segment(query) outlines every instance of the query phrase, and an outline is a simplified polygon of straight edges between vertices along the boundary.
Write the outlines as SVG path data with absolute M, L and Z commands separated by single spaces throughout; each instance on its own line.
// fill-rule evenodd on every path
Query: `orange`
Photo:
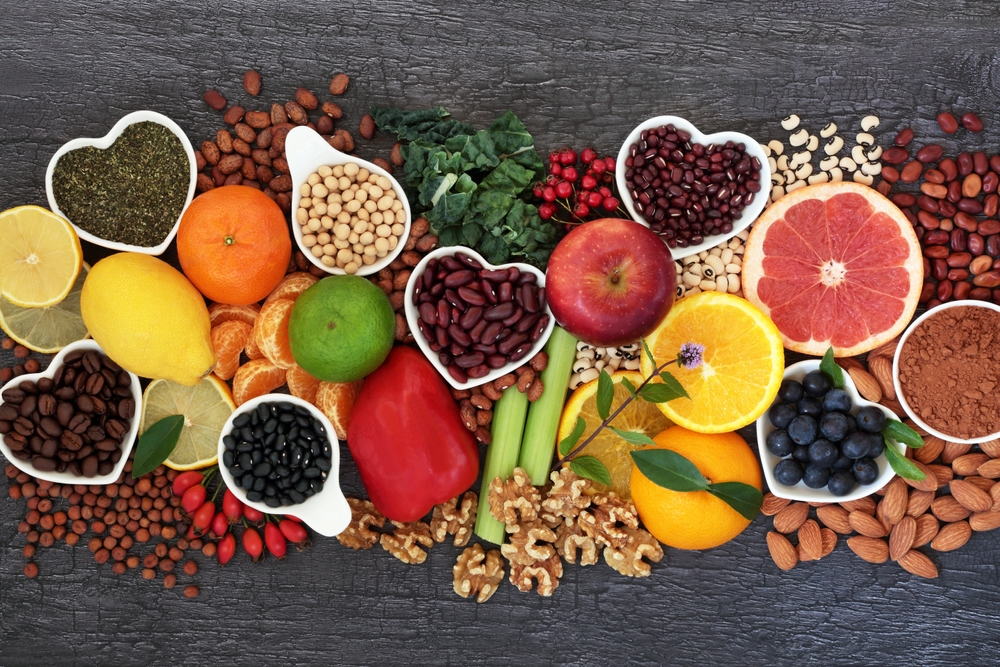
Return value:
M 291 299 L 279 299 L 263 306 L 253 329 L 257 345 L 263 355 L 274 364 L 281 368 L 286 369 L 295 364 L 289 345 L 288 330 L 289 318 L 294 304 Z
M 194 199 L 183 215 L 177 234 L 178 259 L 185 274 L 200 292 L 213 301 L 236 305 L 250 304 L 264 299 L 283 280 L 291 254 L 291 242 L 284 215 L 278 205 L 260 191 L 246 186 L 224 186 L 206 192 Z
M 325 414 L 332 424 L 339 440 L 347 440 L 347 429 L 351 412 L 362 384 L 361 380 L 352 382 L 342 383 L 321 382 L 317 390 L 315 404 L 318 409 Z
M 713 548 L 731 540 L 742 532 L 751 522 L 722 500 L 705 491 L 677 492 L 658 486 L 634 466 L 631 476 L 631 488 L 632 498 L 643 524 L 650 533 L 665 545 L 680 549 L 697 550 Z M 708 434 L 695 433 L 680 426 L 673 426 L 654 437 L 658 448 L 669 449 L 682 455 L 694 464 L 710 483 L 731 482 L 743 482 L 761 490 L 762 486 L 761 470 L 753 452 L 744 440 L 736 433 Z
M 783 336 L 785 348 L 820 357 L 832 345 L 835 357 L 860 355 L 896 337 L 906 327 L 916 310 L 923 281 L 923 257 L 913 227 L 897 206 L 873 189 L 855 183 L 839 182 L 803 188 L 783 197 L 759 216 L 747 241 L 743 265 L 743 288 L 747 298 L 772 319 Z
M 214 327 L 223 322 L 231 320 L 237 320 L 245 322 L 252 325 L 260 311 L 260 306 L 256 304 L 242 305 L 238 306 L 234 305 L 218 303 L 213 303 L 208 307 L 211 325 Z
M 302 272 L 296 272 L 287 275 L 275 289 L 265 300 L 265 306 L 272 301 L 279 299 L 290 299 L 293 301 L 304 291 L 318 281 L 318 278 L 308 273 Z
M 294 364 L 286 370 L 286 381 L 291 395 L 295 396 L 315 405 L 316 401 L 317 392 L 321 382 L 296 364 Z
M 213 347 L 218 361 L 213 372 L 219 378 L 223 380 L 231 379 L 239 366 L 240 355 L 252 330 L 252 325 L 239 320 L 228 320 L 213 327 L 210 334 Z
M 233 398 L 237 406 L 251 399 L 268 393 L 285 384 L 286 373 L 284 369 L 279 368 L 266 359 L 256 359 L 248 362 L 237 369 L 233 379 Z

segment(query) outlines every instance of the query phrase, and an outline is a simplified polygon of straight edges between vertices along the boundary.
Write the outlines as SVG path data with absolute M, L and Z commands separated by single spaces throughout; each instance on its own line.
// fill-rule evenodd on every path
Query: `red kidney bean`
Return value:
M 509 337 L 513 331 L 512 329 L 508 328 L 504 328 L 497 337 L 497 343 Z
M 438 327 L 447 327 L 451 322 L 451 316 L 450 305 L 446 299 L 441 299 L 437 304 L 436 308 L 437 312 L 437 319 L 436 323 Z
M 437 308 L 430 303 L 420 303 L 419 309 L 420 319 L 425 323 L 431 325 L 436 324 L 437 320 Z
M 500 284 L 498 291 L 498 299 L 500 303 L 512 302 L 513 298 L 513 285 L 510 281 Z
M 480 281 L 480 285 L 488 303 L 493 304 L 498 303 L 498 298 L 493 286 L 490 281 L 484 279 Z
M 922 287 L 920 295 L 918 301 L 921 303 L 926 303 L 933 295 L 935 291 L 935 283 L 931 281 L 925 281 Z
M 538 303 L 538 311 L 543 311 L 546 306 L 546 291 L 544 287 L 542 287 L 537 289 L 536 295 Z
M 450 273 L 444 280 L 445 288 L 455 288 L 469 284 L 476 278 L 476 274 L 470 270 L 461 270 Z
M 883 151 L 882 158 L 883 162 L 893 165 L 903 164 L 909 157 L 908 151 L 898 145 L 896 147 L 892 147 Z
M 967 250 L 967 241 L 966 232 L 961 229 L 953 229 L 950 234 L 949 245 L 951 249 L 957 252 L 961 252 Z
M 907 193 L 901 192 L 893 195 L 892 200 L 899 208 L 906 208 L 914 205 L 918 201 L 914 195 Z
M 516 347 L 528 339 L 528 335 L 523 333 L 514 333 L 510 335 L 497 345 L 497 349 L 500 354 L 510 355 Z
M 522 273 L 518 279 L 517 277 L 516 284 L 519 286 L 530 284 L 536 284 L 537 280 L 536 274 L 528 272 L 529 273 Z
M 968 297 L 972 288 L 972 284 L 962 279 L 954 284 L 952 296 L 953 300 L 964 300 Z
M 982 178 L 982 191 L 987 194 L 995 192 L 1000 184 L 1000 176 L 998 176 L 996 172 L 988 171 Z
M 514 312 L 508 317 L 503 320 L 502 322 L 505 327 L 511 327 L 515 325 L 522 317 L 524 314 L 524 310 L 522 306 L 518 306 Z
M 981 176 L 985 175 L 989 170 L 989 165 L 988 158 L 984 152 L 977 152 L 972 155 L 973 161 L 973 172 Z
M 937 280 L 942 280 L 946 278 L 949 268 L 945 260 L 936 258 L 931 261 L 931 275 Z
M 990 300 L 992 294 L 990 288 L 980 287 L 974 287 L 969 291 L 968 298 L 978 300 Z
M 950 182 L 956 179 L 958 175 L 958 168 L 956 162 L 950 158 L 945 158 L 938 163 L 937 169 L 941 171 L 944 174 L 946 182 Z
M 962 125 L 971 132 L 977 133 L 983 130 L 984 125 L 981 119 L 974 112 L 968 112 L 963 114 L 961 118 Z
M 531 349 L 533 343 L 526 341 L 517 347 L 511 354 L 509 358 L 513 362 L 518 361 L 526 356 Z
M 968 152 L 963 152 L 958 155 L 957 160 L 958 174 L 964 177 L 973 171 L 973 158 Z
M 904 166 L 900 171 L 900 181 L 907 183 L 914 183 L 919 179 L 923 171 L 923 164 L 920 162 L 915 160 L 907 163 Z
M 881 173 L 883 180 L 891 184 L 895 183 L 900 179 L 900 174 L 898 170 L 894 167 L 886 165 L 888 166 L 884 166 Z
M 946 261 L 947 265 L 952 268 L 964 268 L 968 266 L 972 260 L 972 255 L 968 252 L 958 252 L 947 256 Z
M 469 369 L 475 366 L 479 366 L 485 362 L 485 355 L 481 352 L 472 352 L 454 358 L 454 363 L 464 369 Z
M 905 147 L 914 138 L 914 133 L 912 129 L 908 127 L 901 130 L 895 137 L 893 142 L 896 147 Z
M 485 355 L 492 355 L 497 354 L 497 349 L 495 345 L 484 345 L 480 343 L 477 343 L 472 346 L 473 350 L 477 352 L 481 352 Z
M 496 342 L 503 330 L 503 326 L 501 322 L 497 321 L 497 322 L 488 323 L 480 338 L 480 343 L 489 345 Z
M 466 331 L 472 330 L 481 320 L 482 322 L 483 309 L 480 305 L 476 305 L 469 308 L 470 309 L 459 318 L 459 326 Z
M 455 364 L 446 366 L 449 373 L 457 382 L 462 383 L 466 383 L 469 378 L 466 372 Z
M 469 377 L 475 379 L 484 377 L 490 372 L 490 368 L 486 364 L 482 364 L 469 369 L 467 372 Z
M 440 351 L 438 358 L 440 363 L 446 367 L 452 364 L 453 358 L 450 352 L 444 351 Z
M 469 347 L 472 343 L 472 339 L 467 332 L 462 329 L 458 324 L 452 324 L 447 328 L 447 332 L 452 341 L 463 347 Z
M 918 223 L 919 221 L 920 226 L 928 230 L 933 230 L 939 228 L 940 224 L 940 220 L 934 216 L 922 210 L 917 213 Z
M 928 144 L 917 151 L 915 158 L 919 161 L 925 163 L 937 162 L 943 156 L 943 147 L 938 144 Z M 883 152 L 883 160 L 885 159 Z
M 535 285 L 525 285 L 522 290 L 521 296 L 522 298 L 522 303 L 526 311 L 530 313 L 535 313 L 539 310 L 538 306 L 537 291 Z
M 490 282 L 498 284 L 508 280 L 508 270 L 491 270 L 485 269 L 479 272 L 479 277 Z
M 959 210 L 970 214 L 979 214 L 983 212 L 983 204 L 977 199 L 966 197 L 961 197 L 956 204 L 956 205 Z
M 476 341 L 481 341 L 482 335 L 485 330 L 490 324 L 483 319 L 479 319 L 481 320 L 469 331 L 469 335 Z
M 449 272 L 462 270 L 466 267 L 454 256 L 446 256 L 441 258 L 440 259 L 440 265 L 445 271 L 445 276 Z M 443 279 L 444 276 L 439 275 L 439 279 Z
M 955 282 L 962 281 L 966 280 L 970 275 L 968 269 L 950 269 L 947 274 L 947 279 Z
M 948 232 L 938 229 L 926 233 L 922 241 L 924 245 L 948 245 L 950 236 Z
M 495 355 L 491 355 L 486 358 L 486 364 L 492 369 L 497 369 L 501 368 L 507 364 L 507 357 L 497 354 Z
M 445 291 L 445 287 L 443 282 L 436 282 L 427 294 L 431 297 L 439 298 L 443 295 Z
M 534 314 L 529 314 L 522 317 L 515 327 L 515 331 L 523 333 L 530 330 L 540 317 L 540 313 L 532 313 Z
M 536 324 L 530 335 L 530 340 L 533 342 L 537 341 L 541 336 L 548 324 L 549 320 L 549 315 L 543 315 Z
M 967 250 L 975 256 L 978 256 L 984 254 L 986 250 L 986 246 L 984 237 L 977 233 L 969 233 L 967 240 Z
M 439 349 L 446 347 L 451 343 L 447 328 L 443 326 L 434 327 L 435 342 L 440 346 Z
M 954 286 L 952 282 L 948 280 L 944 280 L 938 283 L 936 291 L 936 295 L 939 300 L 943 302 L 948 301 L 952 295 Z
M 945 246 L 925 246 L 923 249 L 923 254 L 930 259 L 945 259 L 949 254 L 949 249 Z
M 473 258 L 463 253 L 456 253 L 454 257 L 461 263 L 468 267 L 477 271 L 481 270 L 483 268 L 482 264 Z
M 937 121 L 941 129 L 948 134 L 953 134 L 959 129 L 959 123 L 955 116 L 949 112 L 942 112 L 937 117 Z
M 486 298 L 483 293 L 471 287 L 463 285 L 458 288 L 457 292 L 457 296 L 471 306 L 482 306 L 486 304 Z
M 947 200 L 953 203 L 957 203 L 962 199 L 961 188 L 961 182 L 957 180 L 949 183 L 946 190 L 946 196 Z
M 497 321 L 501 321 L 513 314 L 515 307 L 514 303 L 508 299 L 503 303 L 488 309 L 484 312 L 484 318 L 488 321 L 492 322 Z M 509 283 L 505 283 L 505 285 L 509 285 Z
M 921 194 L 917 199 L 917 204 L 921 209 L 930 213 L 937 213 L 940 209 L 939 201 L 924 194 Z

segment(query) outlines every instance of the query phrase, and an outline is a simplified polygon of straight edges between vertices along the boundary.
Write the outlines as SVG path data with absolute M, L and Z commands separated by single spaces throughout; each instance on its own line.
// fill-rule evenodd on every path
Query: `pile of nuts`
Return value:
M 301 187 L 299 208 L 296 212 L 296 222 L 300 225 L 303 244 L 326 266 L 343 269 L 347 274 L 354 274 L 363 266 L 371 265 L 395 249 L 405 228 L 405 213 L 403 205 L 388 179 L 361 167 L 356 163 L 350 162 L 343 165 L 321 166 Z
M 711 249 L 675 262 L 677 278 L 677 298 L 708 291 L 726 292 L 743 297 L 741 279 L 742 263 L 746 240 L 750 230 L 746 229 L 727 241 L 723 242 Z
M 489 427 L 492 421 L 493 405 L 507 388 L 514 387 L 520 392 L 526 394 L 530 402 L 538 401 L 544 390 L 544 386 L 539 376 L 548 366 L 548 354 L 541 350 L 526 364 L 492 382 L 469 389 L 450 389 L 454 399 L 459 402 L 460 413 L 464 426 L 474 434 L 477 441 L 486 445 L 491 442 L 491 433 Z

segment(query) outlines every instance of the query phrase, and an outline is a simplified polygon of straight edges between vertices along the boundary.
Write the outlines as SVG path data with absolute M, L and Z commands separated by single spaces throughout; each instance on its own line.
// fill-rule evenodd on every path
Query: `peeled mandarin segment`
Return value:
M 288 334 L 288 324 L 294 302 L 290 299 L 279 299 L 263 307 L 254 328 L 254 335 L 257 346 L 265 357 L 278 367 L 287 369 L 296 363 L 290 349 Z
M 316 406 L 317 391 L 321 382 L 296 364 L 293 364 L 286 372 L 286 379 L 291 395 L 302 399 Z
M 264 356 L 258 345 L 256 336 L 257 326 L 256 321 L 252 328 L 250 335 L 248 336 L 244 352 L 250 360 L 264 359 Z
M 79 274 L 83 259 L 82 249 L 76 232 L 66 220 L 39 206 L 22 206 L 0 213 L 0 295 L 21 308 L 52 306 L 65 298 L 72 288 Z
M 271 302 L 280 299 L 290 299 L 294 301 L 303 291 L 318 281 L 318 278 L 308 273 L 302 272 L 295 272 L 286 276 L 283 280 L 267 298 L 264 304 L 266 306 Z
M 285 370 L 276 366 L 266 359 L 254 359 L 241 366 L 236 372 L 233 379 L 233 399 L 237 406 L 241 405 L 251 399 L 268 393 L 276 389 L 285 383 L 286 374 Z
M 228 380 L 232 378 L 239 366 L 240 356 L 252 332 L 252 326 L 244 321 L 236 320 L 229 320 L 213 327 L 211 331 L 211 340 L 217 359 L 217 363 L 213 373 L 222 380 Z
M 244 305 L 240 306 L 220 303 L 212 303 L 209 307 L 210 322 L 213 327 L 226 321 L 233 320 L 238 320 L 253 325 L 260 311 L 260 306 L 256 304 Z
M 362 381 L 356 381 L 347 383 L 339 383 L 321 382 L 317 389 L 315 405 L 331 422 L 334 427 L 338 440 L 347 440 L 347 429 L 352 409 L 361 387 Z

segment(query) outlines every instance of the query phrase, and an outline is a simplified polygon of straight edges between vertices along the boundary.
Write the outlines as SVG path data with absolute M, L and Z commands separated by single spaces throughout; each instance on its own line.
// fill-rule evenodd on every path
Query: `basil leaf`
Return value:
M 833 354 L 833 349 L 831 345 L 826 351 L 820 364 L 820 370 L 829 377 L 834 388 L 843 388 L 845 385 L 842 369 L 836 364 Z
M 694 464 L 678 453 L 665 449 L 650 449 L 630 452 L 631 457 L 641 472 L 657 485 L 671 490 L 683 492 L 704 490 L 708 488 L 707 481 Z
M 888 419 L 880 433 L 886 438 L 899 442 L 911 448 L 919 448 L 924 446 L 924 442 L 920 435 L 910 427 L 898 420 Z
M 176 446 L 186 418 L 182 415 L 172 415 L 159 420 L 148 429 L 139 437 L 134 457 L 132 473 L 133 479 L 137 479 L 143 475 L 152 471 L 170 456 Z
M 598 413 L 602 420 L 606 420 L 609 416 L 614 395 L 614 384 L 608 373 L 603 368 L 599 376 L 596 397 L 596 405 Z
M 572 432 L 559 443 L 559 455 L 564 457 L 570 452 L 580 439 L 585 429 L 586 425 L 584 419 L 579 416 Z
M 623 378 L 621 382 L 622 386 L 624 386 L 629 392 L 632 397 L 636 397 L 636 388 L 631 381 L 627 378 Z
M 682 397 L 690 399 L 688 392 L 686 390 L 672 374 L 667 371 L 661 371 L 659 376 L 663 382 L 663 385 L 669 387 L 676 394 L 675 398 Z
M 606 485 L 611 485 L 611 479 L 610 474 L 605 465 L 598 459 L 592 456 L 580 456 L 570 460 L 570 467 L 572 471 L 581 477 L 593 480 Z
M 759 513 L 763 500 L 763 495 L 761 491 L 750 485 L 740 482 L 724 482 L 708 485 L 707 491 L 725 502 L 744 517 L 749 520 L 753 520 Z
M 890 465 L 897 475 L 903 478 L 918 481 L 925 479 L 925 473 L 916 466 L 909 460 L 898 454 L 892 446 L 885 447 L 885 455 Z
M 623 430 L 608 426 L 608 428 L 631 445 L 656 445 L 655 441 L 654 441 L 645 434 L 633 431 Z

